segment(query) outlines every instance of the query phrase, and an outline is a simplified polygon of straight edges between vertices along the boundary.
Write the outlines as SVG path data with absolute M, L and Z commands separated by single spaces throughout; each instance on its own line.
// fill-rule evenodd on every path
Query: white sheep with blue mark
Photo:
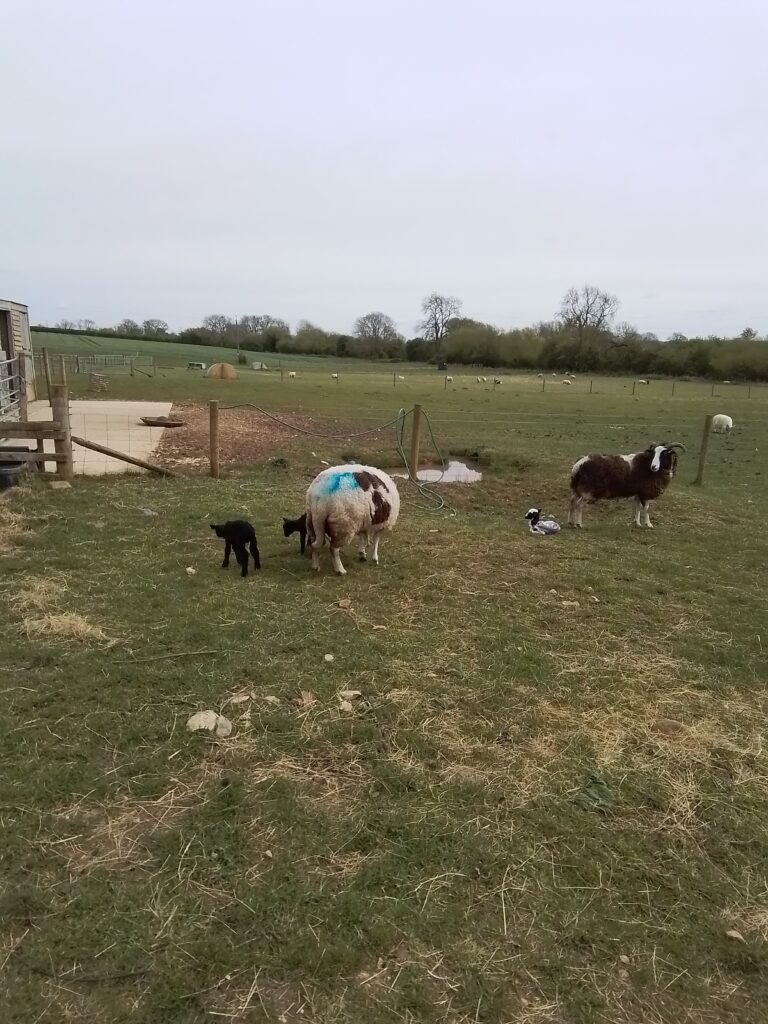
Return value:
M 372 561 L 378 565 L 378 545 L 381 532 L 392 529 L 398 518 L 400 506 L 399 492 L 392 478 L 378 468 L 357 464 L 329 467 L 317 475 L 309 487 L 306 498 L 307 530 L 311 546 L 313 570 L 319 571 L 319 552 L 328 536 L 333 567 L 338 576 L 346 573 L 340 558 L 339 550 L 354 538 L 358 540 L 359 559 L 365 562 L 367 545 L 373 544 Z

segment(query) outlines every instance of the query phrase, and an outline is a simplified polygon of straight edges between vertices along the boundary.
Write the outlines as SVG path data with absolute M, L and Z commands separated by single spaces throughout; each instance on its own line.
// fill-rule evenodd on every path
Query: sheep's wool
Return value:
M 366 540 L 375 543 L 374 562 L 377 558 L 378 534 L 392 528 L 398 519 L 400 500 L 396 485 L 390 476 L 378 468 L 359 464 L 349 464 L 326 469 L 315 478 L 307 491 L 307 523 L 315 540 L 313 552 L 323 546 L 327 534 L 333 549 L 339 549 L 357 537 L 365 544 Z

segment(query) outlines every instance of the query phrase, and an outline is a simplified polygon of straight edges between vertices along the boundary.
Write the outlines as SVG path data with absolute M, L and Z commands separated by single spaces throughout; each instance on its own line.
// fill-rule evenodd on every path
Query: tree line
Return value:
M 754 329 L 747 327 L 736 337 L 687 337 L 677 332 L 664 341 L 625 322 L 615 322 L 619 304 L 617 298 L 591 285 L 568 289 L 553 320 L 509 331 L 462 315 L 462 302 L 458 298 L 434 293 L 423 299 L 416 337 L 405 339 L 390 316 L 377 310 L 358 317 L 350 334 L 328 331 L 304 319 L 293 331 L 285 320 L 265 314 L 233 318 L 219 313 L 206 316 L 200 325 L 172 333 L 161 318 L 138 322 L 126 318 L 112 328 L 98 328 L 92 320 L 62 321 L 53 330 L 179 342 L 189 344 L 232 348 L 242 363 L 248 361 L 245 352 L 292 353 L 509 368 L 602 373 L 707 377 L 715 379 L 768 380 L 768 337 L 760 338 Z

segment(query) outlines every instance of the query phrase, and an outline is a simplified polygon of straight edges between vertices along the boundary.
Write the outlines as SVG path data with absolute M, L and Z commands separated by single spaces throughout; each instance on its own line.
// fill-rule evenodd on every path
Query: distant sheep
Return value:
M 485 376 L 482 377 L 482 381 L 483 383 L 487 382 L 488 378 Z
M 538 373 L 537 376 L 539 379 L 543 379 L 544 378 L 544 374 L 542 373 Z
M 476 382 L 478 383 L 482 383 L 482 379 L 479 375 L 477 378 L 476 376 Z
M 718 414 L 713 417 L 712 424 L 712 431 L 719 434 L 723 433 L 728 434 L 733 428 L 733 421 L 730 416 L 723 414 Z
M 659 497 L 674 477 L 678 461 L 677 449 L 685 450 L 684 445 L 674 442 L 668 444 L 652 445 L 642 452 L 630 455 L 589 455 L 578 460 L 571 470 L 571 495 L 568 521 L 571 526 L 582 527 L 583 503 L 606 499 L 633 498 L 635 509 L 634 525 L 651 528 L 649 509 L 650 501 Z
M 337 381 L 339 376 L 338 373 L 332 373 L 330 378 Z
M 453 376 L 447 375 L 446 377 L 446 381 L 449 382 L 453 382 L 454 379 Z
M 493 380 L 493 384 L 496 385 L 500 385 L 503 383 L 502 379 L 498 377 L 494 377 Z
M 289 378 L 295 378 L 296 376 L 296 372 L 294 371 L 289 371 L 289 375 L 288 373 Z
M 397 378 L 399 380 L 405 380 L 405 376 L 401 375 L 398 375 Z
M 340 549 L 356 537 L 358 541 L 359 559 L 365 562 L 367 545 L 373 543 L 372 560 L 378 565 L 378 547 L 380 532 L 393 528 L 397 521 L 400 507 L 400 499 L 394 480 L 380 469 L 357 464 L 327 468 L 313 480 L 307 492 L 306 524 L 311 546 L 313 570 L 319 571 L 319 553 L 328 535 L 333 568 L 338 575 L 347 574 L 339 556 Z
M 729 380 L 723 380 L 722 383 L 726 385 L 730 385 L 732 382 Z
M 649 385 L 649 381 L 646 379 L 639 379 L 638 378 L 637 383 L 641 385 Z
M 569 379 L 565 379 L 560 382 L 564 385 L 571 386 L 573 382 Z

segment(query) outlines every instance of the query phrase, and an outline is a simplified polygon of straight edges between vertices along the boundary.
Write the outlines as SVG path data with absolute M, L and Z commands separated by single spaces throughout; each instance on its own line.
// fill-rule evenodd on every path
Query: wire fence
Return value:
M 21 406 L 26 389 L 26 383 L 20 371 L 18 356 L 0 361 L 0 421 L 10 421 L 19 419 Z

